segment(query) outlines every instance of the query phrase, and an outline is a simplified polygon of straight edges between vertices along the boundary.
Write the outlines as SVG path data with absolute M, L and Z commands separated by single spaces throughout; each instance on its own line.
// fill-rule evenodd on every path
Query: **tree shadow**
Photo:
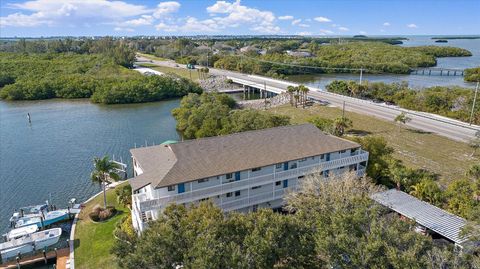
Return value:
M 406 130 L 412 133 L 421 134 L 432 134 L 432 132 L 420 130 L 418 129 L 413 129 L 407 128 Z
M 361 137 L 366 136 L 372 134 L 372 132 L 363 130 L 355 129 L 351 129 L 347 131 L 347 134 L 356 136 L 360 136 Z

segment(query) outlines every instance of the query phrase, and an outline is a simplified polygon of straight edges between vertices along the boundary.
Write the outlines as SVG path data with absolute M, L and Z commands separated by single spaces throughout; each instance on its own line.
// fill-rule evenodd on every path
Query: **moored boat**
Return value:
M 28 225 L 30 226 L 26 226 L 19 228 L 14 229 L 4 235 L 5 241 L 8 241 L 21 238 L 38 231 L 38 226 L 36 225 Z
M 8 241 L 4 243 L 0 243 L 0 253 L 2 260 L 5 260 L 16 256 L 19 254 L 23 254 L 48 247 L 53 245 L 57 243 L 62 233 L 62 228 L 54 228 L 29 234 L 19 238 Z

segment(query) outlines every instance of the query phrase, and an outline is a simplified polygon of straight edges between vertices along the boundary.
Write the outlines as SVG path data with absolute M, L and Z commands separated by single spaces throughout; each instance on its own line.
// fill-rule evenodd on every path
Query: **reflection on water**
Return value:
M 147 104 L 115 105 L 108 106 L 92 104 L 85 100 L 66 101 L 61 99 L 29 102 L 0 102 L 0 234 L 6 231 L 9 217 L 15 208 L 42 203 L 51 196 L 58 207 L 66 207 L 68 200 L 74 196 L 81 202 L 100 190 L 99 186 L 91 183 L 89 177 L 92 167 L 92 157 L 107 154 L 128 163 L 130 159 L 129 149 L 136 146 L 158 144 L 166 140 L 179 138 L 175 128 L 175 121 L 170 111 L 179 105 L 179 100 L 174 100 Z M 31 114 L 33 124 L 28 125 L 27 113 Z
M 437 67 L 442 68 L 452 68 L 459 69 L 470 68 L 480 66 L 480 39 L 450 40 L 446 43 L 435 43 L 430 36 L 413 36 L 406 40 L 402 46 L 420 46 L 424 45 L 447 46 L 451 46 L 463 48 L 472 52 L 472 57 L 453 57 L 437 58 Z M 363 80 L 374 82 L 382 82 L 389 83 L 407 81 L 410 87 L 415 88 L 422 88 L 434 86 L 450 86 L 454 85 L 471 88 L 475 88 L 475 83 L 468 83 L 464 81 L 462 76 L 447 76 L 431 75 L 433 76 L 419 75 L 371 74 L 363 74 Z M 314 75 L 299 75 L 287 77 L 289 80 L 324 89 L 327 84 L 334 80 L 354 80 L 359 81 L 359 74 L 318 74 Z

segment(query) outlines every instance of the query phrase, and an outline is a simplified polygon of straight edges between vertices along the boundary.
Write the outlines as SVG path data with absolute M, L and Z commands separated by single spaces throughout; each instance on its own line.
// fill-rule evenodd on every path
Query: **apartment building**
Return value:
M 162 210 L 170 203 L 192 204 L 208 199 L 227 212 L 234 210 L 243 212 L 254 211 L 262 207 L 278 208 L 283 205 L 283 196 L 288 191 L 294 190 L 300 181 L 307 175 L 316 172 L 326 177 L 354 170 L 361 177 L 365 172 L 368 160 L 368 152 L 362 150 L 359 144 L 324 133 L 311 124 L 302 124 L 238 133 L 229 135 L 191 140 L 175 143 L 167 143 L 156 146 L 132 149 L 134 177 L 129 180 L 133 190 L 132 219 L 135 229 L 140 232 L 148 227 L 148 221 L 157 219 Z

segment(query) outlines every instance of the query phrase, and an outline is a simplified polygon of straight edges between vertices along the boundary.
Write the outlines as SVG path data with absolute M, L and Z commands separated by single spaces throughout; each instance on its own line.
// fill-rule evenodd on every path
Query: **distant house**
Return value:
M 287 55 L 297 57 L 312 57 L 312 54 L 310 52 L 304 51 L 295 51 L 287 50 L 286 53 Z
M 255 211 L 259 208 L 280 208 L 283 204 L 283 196 L 287 191 L 295 189 L 297 185 L 305 176 L 315 171 L 326 177 L 355 170 L 358 176 L 364 175 L 368 159 L 368 152 L 363 151 L 359 144 L 324 133 L 311 124 L 305 124 L 238 133 L 222 136 L 198 139 L 175 143 L 166 143 L 156 146 L 131 149 L 135 177 L 129 180 L 133 190 L 132 203 L 132 219 L 134 228 L 140 232 L 148 227 L 148 221 L 158 219 L 163 209 L 170 203 L 190 205 L 208 199 L 227 212 L 234 210 L 242 212 Z
M 254 52 L 258 54 L 264 55 L 266 54 L 266 50 L 262 49 L 252 46 L 247 46 L 240 48 L 240 52 L 245 53 L 250 52 Z

